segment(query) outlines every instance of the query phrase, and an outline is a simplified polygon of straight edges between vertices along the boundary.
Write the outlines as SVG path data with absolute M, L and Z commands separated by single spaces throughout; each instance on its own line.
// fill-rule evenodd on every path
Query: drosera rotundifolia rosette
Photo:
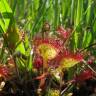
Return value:
M 72 33 L 72 29 L 68 28 L 64 28 L 63 26 L 59 26 L 56 30 L 56 34 L 51 34 L 51 36 L 48 35 L 52 31 L 48 30 L 46 32 L 46 28 L 45 25 L 48 26 L 46 25 L 51 26 L 47 24 L 49 23 L 45 23 L 43 27 L 44 32 L 42 32 L 44 35 L 36 37 L 36 38 L 34 37 L 33 43 L 34 49 L 33 54 L 34 52 L 34 59 L 33 63 L 34 67 L 37 71 L 36 72 L 40 75 L 35 78 L 36 79 L 40 81 L 39 86 L 38 88 L 40 92 L 39 93 L 40 95 L 46 88 L 47 90 L 46 81 L 47 83 L 52 82 L 50 84 L 50 88 L 53 81 L 52 81 L 55 77 L 55 80 L 59 78 L 59 88 L 55 89 L 60 91 L 62 90 L 59 90 L 61 85 L 61 78 L 63 83 L 64 80 L 62 79 L 62 75 L 61 75 L 64 70 L 71 70 L 69 69 L 78 66 L 78 65 L 82 67 L 84 62 L 83 62 L 86 56 L 85 56 L 82 51 L 81 54 L 78 50 L 78 52 L 74 52 L 73 50 L 70 50 L 70 46 L 64 44 L 68 38 L 70 41 L 70 37 Z M 74 80 L 76 84 L 77 81 L 80 81 L 82 79 L 82 81 L 92 78 L 95 76 L 93 70 L 88 69 L 85 67 L 83 71 L 78 74 L 78 76 L 73 77 L 73 82 Z M 51 77 L 51 81 L 49 78 L 49 82 L 48 82 L 48 77 Z M 83 79 L 82 78 L 86 77 L 87 78 Z M 89 60 L 88 63 L 90 63 Z M 71 80 L 67 81 L 70 82 L 70 81 Z M 45 27 L 45 31 L 44 29 Z M 57 75 L 58 73 L 58 77 Z M 42 90 L 43 88 L 44 90 Z M 46 35 L 47 34 L 47 37 Z

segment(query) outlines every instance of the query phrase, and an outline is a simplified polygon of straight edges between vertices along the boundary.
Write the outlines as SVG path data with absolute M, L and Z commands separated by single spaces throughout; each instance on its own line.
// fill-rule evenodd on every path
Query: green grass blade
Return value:
M 75 21 L 74 27 L 76 30 L 74 33 L 75 46 L 74 47 L 76 50 L 78 47 L 79 42 L 78 39 L 79 38 L 78 31 L 79 31 L 81 27 L 80 23 L 82 19 L 83 7 L 83 0 L 78 0 L 76 13 L 76 17 L 74 17 L 74 21 L 75 19 L 74 23 Z
M 9 6 L 8 2 L 5 0 L 0 0 L 0 14 L 1 16 L 2 14 L 2 19 L 0 15 L 0 24 L 0 25 L 5 33 L 7 29 L 9 25 L 9 23 L 11 18 L 9 16 L 7 18 L 7 15 L 9 15 L 10 12 L 12 15 L 12 11 L 10 7 Z M 6 15 L 6 16 L 5 17 L 5 15 Z

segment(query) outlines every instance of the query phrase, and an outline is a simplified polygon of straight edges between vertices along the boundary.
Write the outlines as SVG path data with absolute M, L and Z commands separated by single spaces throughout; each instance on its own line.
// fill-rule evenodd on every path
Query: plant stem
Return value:
M 63 96 L 64 92 L 66 92 L 72 85 L 72 83 L 70 84 L 61 92 L 61 96 Z
M 91 47 L 94 47 L 92 46 L 96 45 L 96 43 L 92 43 L 94 44 L 91 44 L 88 46 L 84 48 L 79 51 L 80 53 Z
M 92 72 L 96 74 L 96 71 L 88 64 L 87 63 L 84 59 L 83 62 Z

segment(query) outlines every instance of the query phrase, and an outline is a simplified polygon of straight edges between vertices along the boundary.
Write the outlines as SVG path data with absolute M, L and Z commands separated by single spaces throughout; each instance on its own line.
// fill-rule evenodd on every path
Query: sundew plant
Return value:
M 0 0 L 0 96 L 91 96 L 96 95 L 96 0 Z

